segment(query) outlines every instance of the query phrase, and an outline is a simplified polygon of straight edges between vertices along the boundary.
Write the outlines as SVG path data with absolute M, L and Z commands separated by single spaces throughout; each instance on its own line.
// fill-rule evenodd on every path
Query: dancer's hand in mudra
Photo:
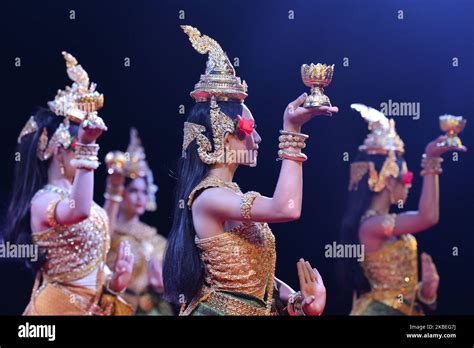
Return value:
M 124 290 L 127 286 L 132 274 L 134 258 L 130 245 L 128 241 L 122 241 L 119 247 L 119 251 L 117 257 L 114 268 L 114 270 L 110 286 L 111 290 L 116 292 L 120 292 Z
M 87 119 L 83 120 L 79 129 L 78 137 L 80 142 L 84 144 L 88 144 L 95 143 L 100 136 L 103 132 L 107 131 L 107 127 L 101 117 L 97 116 L 97 114 L 93 112 Z
M 162 261 L 155 259 L 151 259 L 148 264 L 148 277 L 149 285 L 151 285 L 158 293 L 162 293 L 164 292 L 164 288 L 162 272 L 163 264 L 162 266 Z
M 468 149 L 464 146 L 459 147 L 455 146 L 451 146 L 443 145 L 447 138 L 447 136 L 443 135 L 444 136 L 440 136 L 426 145 L 425 151 L 426 155 L 430 157 L 438 157 L 442 155 L 447 152 L 458 152 L 456 151 L 466 152 L 467 150 Z
M 295 100 L 288 104 L 287 108 L 285 110 L 283 120 L 284 118 L 284 129 L 291 131 L 300 131 L 301 126 L 310 120 L 314 117 L 319 115 L 330 116 L 334 113 L 338 112 L 338 107 L 333 107 L 323 106 L 316 108 L 305 108 L 302 106 L 308 96 L 305 92 Z
M 440 279 L 437 269 L 430 255 L 424 252 L 421 256 L 422 266 L 422 287 L 421 291 L 422 295 L 425 299 L 431 300 L 436 298 L 439 285 Z
M 300 288 L 303 298 L 302 308 L 305 314 L 309 316 L 317 316 L 321 315 L 325 307 L 326 301 L 326 290 L 321 276 L 316 268 L 312 268 L 309 262 L 302 259 L 300 259 L 297 264 L 298 273 Z

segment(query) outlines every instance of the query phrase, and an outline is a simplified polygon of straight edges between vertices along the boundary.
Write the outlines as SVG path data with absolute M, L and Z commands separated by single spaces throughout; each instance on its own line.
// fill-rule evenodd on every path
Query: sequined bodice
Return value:
M 269 284 L 273 284 L 276 257 L 275 248 L 275 239 L 267 223 L 243 222 L 229 231 L 204 239 L 195 238 L 195 242 L 200 251 L 201 258 L 204 264 L 205 272 L 205 282 L 207 286 L 217 291 L 224 291 L 237 292 L 251 295 L 263 300 Z M 196 193 L 206 187 L 227 187 L 237 193 L 242 194 L 237 184 L 224 182 L 217 178 L 211 176 L 204 179 L 191 193 L 189 202 L 190 207 Z
M 267 223 L 244 223 L 229 231 L 219 235 L 204 239 L 196 239 L 196 244 L 201 252 L 201 258 L 205 266 L 205 283 L 215 290 L 239 292 L 255 296 L 263 300 L 264 298 L 268 281 L 272 281 L 273 277 L 272 271 L 275 263 L 275 256 L 274 237 Z
M 98 204 L 93 203 L 90 216 L 86 219 L 76 224 L 55 226 L 43 231 L 32 233 L 34 243 L 41 249 L 46 251 L 46 260 L 42 268 L 45 278 L 51 281 L 65 282 L 80 279 L 93 271 L 103 262 L 110 246 L 110 239 L 108 231 L 108 218 L 106 213 Z M 64 197 L 68 197 L 69 193 L 48 185 L 43 190 L 59 194 Z
M 366 254 L 362 266 L 365 274 L 371 286 L 371 290 L 375 292 L 384 291 L 388 292 L 393 291 L 404 296 L 408 300 L 414 299 L 418 282 L 417 259 L 417 242 L 414 236 L 406 234 L 395 240 L 390 240 L 385 243 L 380 250 Z
M 107 263 L 111 269 L 115 262 L 121 241 L 127 240 L 130 244 L 131 249 L 134 256 L 134 262 L 132 276 L 127 287 L 137 293 L 143 292 L 148 285 L 148 262 L 153 258 L 162 261 L 166 244 L 166 239 L 157 233 L 157 229 L 141 222 L 130 224 L 117 224 L 113 238 L 110 252 L 107 257 Z

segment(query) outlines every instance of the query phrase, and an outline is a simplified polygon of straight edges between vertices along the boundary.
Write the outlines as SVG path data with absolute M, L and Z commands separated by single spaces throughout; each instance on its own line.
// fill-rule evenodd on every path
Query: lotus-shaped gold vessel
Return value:
M 304 64 L 301 67 L 301 74 L 303 82 L 306 86 L 311 88 L 311 92 L 304 103 L 304 107 L 309 108 L 324 106 L 332 106 L 329 98 L 324 93 L 324 88 L 328 86 L 331 82 L 334 70 L 334 65 L 329 66 L 325 64 L 316 64 L 311 63 L 310 65 Z
M 449 146 L 461 147 L 462 143 L 460 139 L 457 135 L 462 132 L 464 128 L 467 121 L 462 116 L 444 115 L 439 117 L 440 125 L 440 129 L 446 133 L 447 138 L 442 145 Z
M 123 173 L 124 167 L 127 160 L 126 156 L 123 152 L 119 151 L 113 151 L 115 152 L 110 152 L 106 155 L 105 160 L 105 161 L 108 171 L 109 174 L 118 173 Z

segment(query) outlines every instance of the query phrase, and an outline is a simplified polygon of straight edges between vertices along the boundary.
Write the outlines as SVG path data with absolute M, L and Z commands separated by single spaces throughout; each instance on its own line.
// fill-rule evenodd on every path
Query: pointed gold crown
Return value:
M 135 128 L 130 128 L 130 139 L 126 154 L 120 151 L 109 152 L 104 159 L 111 175 L 116 169 L 117 170 L 127 177 L 132 179 L 141 178 L 145 178 L 147 182 L 147 197 L 146 210 L 151 211 L 156 211 L 156 200 L 155 196 L 158 188 L 154 183 L 154 179 L 153 174 L 146 160 L 146 155 L 137 131 Z
M 379 173 L 375 169 L 375 164 L 370 161 L 358 161 L 351 163 L 349 191 L 357 189 L 359 182 L 366 173 L 369 173 L 368 178 L 368 185 L 370 190 L 374 192 L 380 192 L 386 187 L 386 178 L 390 176 L 397 178 L 400 172 L 396 156 L 404 154 L 404 144 L 395 129 L 395 123 L 393 119 L 389 119 L 381 112 L 373 108 L 360 104 L 351 104 L 351 108 L 359 112 L 364 119 L 368 122 L 370 132 L 367 136 L 363 144 L 359 146 L 359 151 L 372 155 L 387 155 L 386 159 Z
M 138 135 L 138 131 L 134 128 L 130 128 L 130 139 L 129 144 L 127 150 L 127 160 L 124 167 L 124 174 L 132 179 L 139 177 L 146 177 L 149 169 L 144 149 L 141 143 L 141 140 Z
M 184 25 L 180 27 L 189 37 L 189 39 L 196 51 L 202 54 L 208 54 L 205 73 L 201 75 L 200 81 L 195 85 L 195 89 L 189 94 L 198 102 L 204 102 L 209 101 L 211 96 L 214 95 L 218 101 L 237 100 L 241 102 L 247 97 L 247 84 L 236 76 L 235 70 L 226 54 L 215 40 L 205 35 L 201 35 L 198 29 L 191 26 Z
M 351 104 L 351 108 L 359 112 L 364 119 L 368 122 L 368 128 L 370 131 L 363 143 L 359 148 L 360 151 L 370 154 L 380 154 L 387 155 L 391 150 L 400 155 L 404 153 L 404 144 L 403 142 L 397 133 L 395 127 L 395 121 L 392 119 L 389 120 L 383 113 L 373 108 L 360 104 Z
M 62 53 L 66 62 L 68 76 L 73 82 L 72 86 L 68 86 L 63 90 L 58 90 L 56 97 L 53 101 L 48 102 L 49 107 L 56 115 L 68 117 L 72 121 L 79 123 L 85 119 L 87 115 L 98 110 L 103 106 L 104 100 L 103 94 L 96 91 L 96 83 L 90 83 L 88 74 L 71 54 L 63 51 Z

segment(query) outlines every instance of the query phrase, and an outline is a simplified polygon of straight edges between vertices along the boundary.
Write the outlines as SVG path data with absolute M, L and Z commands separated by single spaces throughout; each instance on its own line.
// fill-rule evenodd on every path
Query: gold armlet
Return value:
M 382 223 L 383 229 L 384 234 L 388 237 L 392 236 L 394 228 L 395 228 L 396 214 L 386 214 Z
M 251 215 L 251 210 L 253 206 L 254 201 L 259 195 L 260 197 L 260 193 L 253 191 L 249 191 L 243 195 L 241 199 L 240 206 L 241 216 L 246 220 L 251 220 L 252 216 Z
M 56 212 L 57 205 L 61 202 L 63 198 L 61 197 L 56 199 L 55 199 L 49 203 L 46 210 L 46 214 L 47 222 L 51 227 L 55 227 L 60 225 L 57 221 L 55 216 Z

